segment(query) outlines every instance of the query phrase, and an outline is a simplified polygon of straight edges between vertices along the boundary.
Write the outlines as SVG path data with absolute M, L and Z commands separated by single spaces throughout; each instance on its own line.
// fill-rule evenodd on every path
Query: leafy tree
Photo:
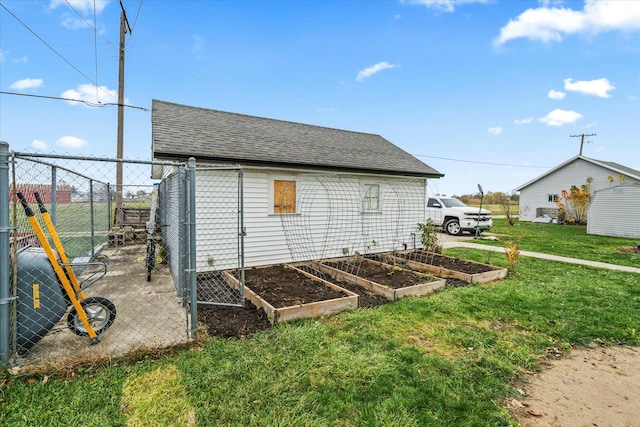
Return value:
M 587 220 L 587 212 L 591 199 L 590 185 L 593 180 L 592 178 L 587 178 L 587 183 L 578 187 L 574 185 L 570 187 L 570 191 L 562 190 L 556 202 L 559 208 L 559 214 L 565 218 L 565 223 L 574 224 L 586 224 Z

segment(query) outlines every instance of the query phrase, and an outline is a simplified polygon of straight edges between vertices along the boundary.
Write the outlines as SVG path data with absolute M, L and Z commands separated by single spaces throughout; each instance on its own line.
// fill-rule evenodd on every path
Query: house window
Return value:
M 548 194 L 548 202 L 553 203 L 557 202 L 558 200 L 558 195 L 556 194 Z
M 364 192 L 363 207 L 363 211 L 379 211 L 379 184 L 364 184 Z
M 296 182 L 289 180 L 274 180 L 273 204 L 273 214 L 296 214 Z

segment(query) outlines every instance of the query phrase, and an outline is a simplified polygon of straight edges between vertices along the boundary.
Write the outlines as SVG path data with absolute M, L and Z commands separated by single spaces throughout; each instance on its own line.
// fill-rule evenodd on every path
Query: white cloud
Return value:
M 448 12 L 453 12 L 456 6 L 467 3 L 485 3 L 489 0 L 401 0 L 411 4 L 422 5 L 437 11 Z
M 548 7 L 532 8 L 527 10 L 500 29 L 500 34 L 494 41 L 494 45 L 500 46 L 511 40 L 519 38 L 526 38 L 544 42 L 561 41 L 563 36 L 580 33 L 600 33 L 610 31 L 631 31 L 640 30 L 640 1 L 586 0 L 583 10 L 577 10 L 561 7 Z
M 80 148 L 86 145 L 88 143 L 84 140 L 73 136 L 65 136 L 60 138 L 56 141 L 56 145 L 60 147 L 69 148 Z
M 93 28 L 93 24 L 90 23 L 94 15 L 94 7 L 95 9 L 95 15 L 99 15 L 104 10 L 110 1 L 108 0 L 50 0 L 49 9 L 55 9 L 62 5 L 66 10 L 73 9 L 72 11 L 64 13 L 61 18 L 63 26 L 68 29 L 73 30 L 88 28 Z M 85 19 L 79 17 L 79 15 L 85 18 Z
M 564 99 L 566 95 L 566 93 L 560 91 L 550 90 L 548 93 L 548 98 L 553 99 L 559 100 L 560 99 Z
M 503 129 L 503 128 L 498 126 L 496 127 L 492 127 L 487 129 L 488 133 L 492 135 L 499 135 L 502 133 Z
M 36 149 L 43 150 L 44 150 L 48 148 L 48 144 L 46 142 L 39 140 L 36 139 L 32 141 L 31 146 Z
M 579 92 L 586 95 L 591 95 L 603 98 L 608 98 L 611 96 L 608 92 L 615 89 L 606 78 L 601 78 L 596 80 L 586 81 L 579 81 L 573 82 L 573 78 L 564 79 L 564 86 L 565 90 Z
M 357 81 L 361 81 L 383 70 L 388 69 L 396 68 L 398 65 L 388 63 L 387 61 L 384 61 L 364 69 L 359 72 L 356 79 Z
M 22 57 L 15 59 L 12 62 L 16 64 L 23 64 L 28 62 L 28 57 L 27 55 L 23 55 Z
M 539 119 L 539 121 L 548 125 L 549 126 L 562 126 L 566 124 L 573 123 L 582 118 L 582 114 L 569 110 L 555 109 L 543 117 Z
M 60 97 L 82 101 L 93 104 L 98 103 L 116 103 L 118 98 L 117 97 L 117 90 L 110 90 L 105 86 L 96 87 L 95 85 L 89 84 L 82 84 L 76 89 L 70 89 L 62 93 Z M 78 103 L 69 101 L 72 105 Z M 125 104 L 129 101 L 125 100 Z
M 88 21 L 78 18 L 77 15 L 64 14 L 61 19 L 61 22 L 64 27 L 70 30 L 87 29 L 92 27 L 88 23 Z
M 94 12 L 94 4 L 95 6 L 95 13 L 100 14 L 105 8 L 108 4 L 110 0 L 51 0 L 49 6 L 50 9 L 55 9 L 60 6 L 66 7 L 70 5 L 75 10 L 81 14 L 86 15 L 92 15 Z
M 529 118 L 520 119 L 516 119 L 515 118 L 514 123 L 518 125 L 528 124 L 532 123 L 533 119 L 533 117 L 527 117 Z
M 36 89 L 42 86 L 44 80 L 40 79 L 35 79 L 28 78 L 16 81 L 9 86 L 12 89 L 19 90 Z

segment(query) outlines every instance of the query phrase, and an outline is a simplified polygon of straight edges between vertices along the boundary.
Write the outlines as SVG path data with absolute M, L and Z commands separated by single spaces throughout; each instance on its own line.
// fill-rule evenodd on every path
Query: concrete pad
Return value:
M 65 361 L 88 361 L 97 357 L 116 357 L 141 348 L 163 348 L 190 341 L 187 331 L 186 312 L 187 308 L 183 307 L 167 265 L 157 265 L 151 275 L 151 281 L 147 283 L 147 274 L 145 265 L 146 245 L 136 245 L 105 249 L 101 254 L 107 256 L 109 260 L 106 276 L 84 290 L 85 297 L 107 297 L 116 307 L 116 320 L 102 335 L 100 344 L 91 345 L 88 337 L 77 336 L 66 325 L 66 314 L 55 327 L 23 357 L 16 361 L 18 365 L 64 365 Z M 82 281 L 83 275 L 78 278 Z

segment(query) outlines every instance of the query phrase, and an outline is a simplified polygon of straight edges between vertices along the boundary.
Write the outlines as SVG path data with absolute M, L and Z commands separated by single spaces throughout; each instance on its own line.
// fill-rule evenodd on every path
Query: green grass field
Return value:
M 519 241 L 522 250 L 590 260 L 635 267 L 640 267 L 640 254 L 620 250 L 620 248 L 636 247 L 640 243 L 640 239 L 626 239 L 586 234 L 586 226 L 582 226 L 551 224 L 543 224 L 517 221 L 515 226 L 510 226 L 505 219 L 495 219 L 491 234 L 498 237 L 499 241 L 495 242 L 490 240 L 474 240 L 474 243 L 481 243 L 496 246 L 503 246 Z
M 537 370 L 547 354 L 593 343 L 640 345 L 640 275 L 522 257 L 516 268 L 501 282 L 446 289 L 428 297 L 405 299 L 373 309 L 360 309 L 329 317 L 291 322 L 241 340 L 205 338 L 197 346 L 159 358 L 141 355 L 133 360 L 112 360 L 100 366 L 19 376 L 0 375 L 0 425 L 23 426 L 91 425 L 110 426 L 196 426 L 506 426 L 515 424 L 503 406 L 504 399 L 515 395 L 519 380 L 527 372 Z M 629 243 L 626 239 L 603 239 L 580 233 L 577 227 L 548 226 L 544 229 L 523 224 L 513 232 L 495 226 L 500 235 L 522 238 L 522 249 L 536 251 L 547 249 L 572 256 L 580 255 L 579 247 L 596 247 L 591 256 L 606 263 L 621 259 L 615 248 Z M 469 249 L 450 249 L 445 254 L 506 267 L 505 254 Z

